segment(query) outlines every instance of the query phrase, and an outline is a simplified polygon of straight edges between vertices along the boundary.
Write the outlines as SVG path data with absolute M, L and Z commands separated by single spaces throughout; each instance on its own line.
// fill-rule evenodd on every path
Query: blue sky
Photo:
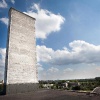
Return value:
M 38 74 L 39 80 L 44 79 L 44 80 L 53 79 L 51 80 L 58 79 L 71 79 L 88 78 L 92 78 L 100 76 L 100 0 L 49 0 L 0 0 L 0 79 L 3 79 L 4 69 L 6 45 L 7 36 L 8 21 L 9 21 L 8 12 L 10 7 L 13 7 L 18 10 L 31 16 L 36 18 L 36 25 L 35 23 L 36 30 L 37 58 Z

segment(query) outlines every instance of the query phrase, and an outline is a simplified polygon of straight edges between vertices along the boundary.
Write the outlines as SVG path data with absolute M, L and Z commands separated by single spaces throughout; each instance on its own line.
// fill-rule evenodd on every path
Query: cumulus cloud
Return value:
M 11 0 L 11 3 L 14 4 L 15 2 L 15 0 Z
M 0 67 L 4 66 L 5 62 L 5 57 L 6 49 L 4 48 L 0 48 Z
M 48 69 L 49 72 L 53 72 L 54 73 L 59 71 L 59 69 L 54 67 L 52 67 Z
M 100 71 L 100 67 L 97 67 L 96 70 Z
M 0 18 L 0 21 L 3 23 L 8 26 L 8 21 L 9 19 L 5 17 L 4 18 Z
M 47 48 L 47 47 L 43 45 L 44 46 L 37 46 L 37 52 L 38 58 L 38 62 L 40 62 L 40 61 L 49 63 L 57 65 L 61 65 L 72 64 L 87 63 L 95 63 L 100 62 L 100 45 L 96 45 L 98 46 L 85 42 L 86 41 L 76 40 L 74 41 L 70 43 L 69 42 L 69 46 L 71 49 L 72 50 L 68 50 L 67 47 L 61 50 L 57 50 L 55 51 L 51 48 Z
M 2 0 L 0 3 L 0 8 L 7 8 L 7 4 L 5 0 Z
M 69 79 L 81 79 L 90 78 L 94 78 L 98 76 L 100 76 L 100 63 L 99 65 L 97 64 L 93 65 L 92 63 L 91 66 L 87 64 L 78 64 L 76 65 L 75 65 L 71 66 L 73 65 L 62 66 L 62 65 L 58 67 L 57 66 L 53 67 L 58 69 L 58 71 L 57 72 L 49 71 L 48 70 L 52 68 L 43 69 L 45 70 L 40 73 L 39 74 L 39 78 L 45 80 L 49 80 L 47 79 L 51 80 L 55 80 L 64 79 L 62 80 Z
M 97 67 L 96 63 L 100 62 L 100 45 L 94 45 L 81 40 L 76 40 L 70 43 L 69 44 L 70 49 L 71 47 L 70 51 L 67 47 L 65 47 L 61 50 L 53 50 L 52 48 L 48 48 L 45 46 L 41 46 L 37 45 L 37 52 L 38 62 L 37 67 L 38 65 L 38 71 L 42 73 L 41 75 L 40 73 L 41 80 L 44 77 L 41 77 L 42 74 L 45 76 L 44 79 L 56 79 L 69 78 L 69 74 L 70 76 L 70 78 L 83 77 L 82 71 L 80 69 L 85 67 L 87 66 L 88 70 L 87 68 L 86 76 L 84 76 L 84 78 L 88 76 L 88 77 L 92 77 L 93 75 L 93 77 L 99 75 L 100 71 L 100 69 L 99 64 Z M 5 61 L 5 55 L 6 49 L 0 48 L 0 68 L 2 69 L 4 65 Z M 63 67 L 62 65 L 67 65 L 67 67 L 63 70 L 58 69 L 57 66 L 55 68 L 54 66 L 47 69 L 47 70 L 43 68 L 42 63 L 43 62 L 49 64 L 49 66 L 56 65 L 60 65 L 62 67 Z M 68 64 L 78 64 L 81 68 L 77 71 L 73 70 Z M 68 73 L 68 75 L 67 76 L 64 74 Z M 0 72 L 2 76 L 4 74 Z M 81 65 L 84 64 L 84 66 Z M 60 74 L 57 73 L 59 72 Z
M 37 61 L 40 62 L 40 61 L 45 62 L 49 62 L 47 61 L 51 60 L 51 56 L 53 52 L 53 49 L 52 48 L 48 48 L 45 46 L 41 46 L 37 45 L 37 53 L 38 57 L 37 55 Z
M 69 68 L 65 68 L 67 69 L 64 69 L 63 73 L 64 71 L 64 73 L 73 72 L 73 69 Z
M 59 31 L 61 28 L 61 26 L 64 22 L 65 18 L 59 14 L 55 14 L 45 9 L 40 9 L 40 6 L 38 4 L 34 4 L 31 8 L 31 10 L 26 11 L 28 12 L 23 12 L 31 16 L 36 18 L 36 37 L 39 38 L 43 39 L 47 38 L 47 36 L 53 32 Z
M 40 63 L 37 63 L 38 72 L 39 71 L 43 71 L 44 69 Z

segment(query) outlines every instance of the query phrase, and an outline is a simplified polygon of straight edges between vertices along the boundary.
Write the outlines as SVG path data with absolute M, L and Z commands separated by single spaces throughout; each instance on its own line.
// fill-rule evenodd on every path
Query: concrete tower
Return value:
M 6 56 L 5 73 L 5 77 L 4 81 L 5 87 L 5 92 L 6 94 L 21 93 L 33 91 L 37 89 L 38 85 L 37 73 L 36 60 L 36 47 L 35 30 L 35 18 L 33 18 L 25 14 L 18 11 L 13 8 L 12 7 L 9 11 L 9 19 L 8 36 L 7 45 Z

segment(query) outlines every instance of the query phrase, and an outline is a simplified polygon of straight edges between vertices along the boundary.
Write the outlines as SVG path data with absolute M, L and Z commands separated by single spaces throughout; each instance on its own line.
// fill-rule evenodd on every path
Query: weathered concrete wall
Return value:
M 28 84 L 31 84 L 38 83 L 37 75 L 36 58 L 36 49 L 35 32 L 35 27 L 34 29 L 35 23 L 35 19 L 16 10 L 12 8 L 11 10 L 10 8 L 10 21 L 9 26 L 10 24 L 9 31 L 8 44 L 7 49 L 6 66 L 6 73 L 5 78 L 6 76 L 6 83 L 7 85 L 6 90 L 7 95 L 8 93 L 9 95 L 10 91 L 14 91 L 17 90 L 17 92 L 25 91 L 22 88 L 25 88 L 25 85 L 26 84 L 27 84 L 26 86 L 25 92 L 32 91 L 33 88 L 30 88 L 33 86 L 31 85 L 28 86 Z M 20 87 L 20 83 L 21 84 L 21 88 L 18 89 L 18 85 Z M 11 89 L 12 86 L 14 90 Z M 22 84 L 24 84 L 23 86 Z

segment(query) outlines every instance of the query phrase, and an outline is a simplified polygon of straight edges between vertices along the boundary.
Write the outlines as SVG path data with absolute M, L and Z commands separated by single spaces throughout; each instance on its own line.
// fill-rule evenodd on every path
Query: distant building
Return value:
M 68 82 L 64 82 L 66 83 L 62 83 L 62 87 L 64 88 L 68 88 Z
M 43 86 L 42 84 L 43 88 L 51 89 L 51 87 L 55 84 L 43 84 Z
M 65 88 L 73 87 L 80 86 L 80 83 L 78 82 L 72 82 L 66 81 L 68 82 L 62 83 L 62 87 Z

